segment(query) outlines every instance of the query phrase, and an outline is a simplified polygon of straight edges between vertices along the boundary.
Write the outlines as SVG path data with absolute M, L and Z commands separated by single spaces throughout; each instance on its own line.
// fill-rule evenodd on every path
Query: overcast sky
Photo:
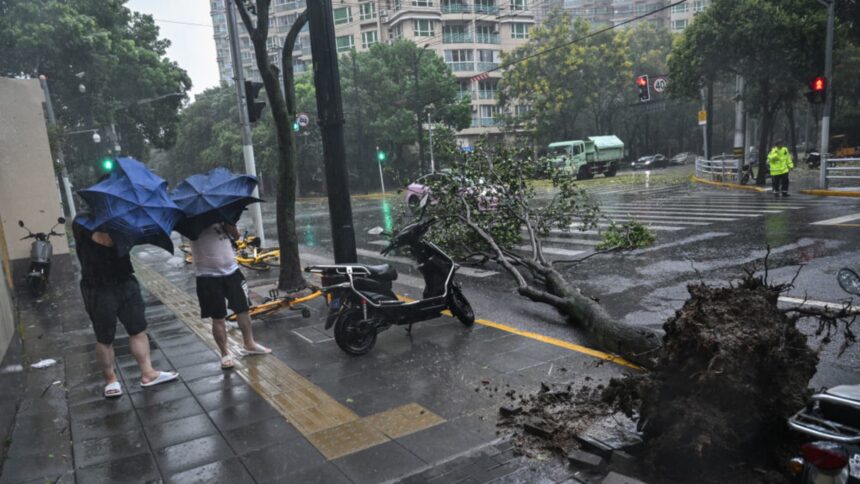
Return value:
M 208 0 L 131 0 L 126 4 L 130 9 L 153 16 L 160 30 L 160 36 L 169 39 L 172 44 L 167 51 L 168 57 L 177 63 L 188 72 L 193 84 L 191 92 L 192 96 L 210 87 L 218 85 L 219 79 L 212 25 Z

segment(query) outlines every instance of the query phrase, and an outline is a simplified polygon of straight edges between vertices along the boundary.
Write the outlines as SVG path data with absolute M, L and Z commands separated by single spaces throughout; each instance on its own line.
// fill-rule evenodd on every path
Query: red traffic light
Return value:
M 810 83 L 810 89 L 814 92 L 823 92 L 826 87 L 826 79 L 823 77 L 815 77 Z
M 636 77 L 636 85 L 640 87 L 644 87 L 648 85 L 648 77 L 644 75 Z

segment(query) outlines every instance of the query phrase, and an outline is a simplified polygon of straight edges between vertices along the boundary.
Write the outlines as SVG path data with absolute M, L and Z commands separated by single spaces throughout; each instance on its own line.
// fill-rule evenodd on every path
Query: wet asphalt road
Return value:
M 857 214 L 860 221 L 860 200 L 795 195 L 786 199 L 775 199 L 768 193 L 732 191 L 684 182 L 653 184 L 641 173 L 611 185 L 585 182 L 581 185 L 600 201 L 603 212 L 619 221 L 635 218 L 651 226 L 657 237 L 653 246 L 638 251 L 597 256 L 564 271 L 571 281 L 602 301 L 610 313 L 634 325 L 660 326 L 687 298 L 686 285 L 701 280 L 713 284 L 724 284 L 739 277 L 751 263 L 763 264 L 767 245 L 771 248 L 768 267 L 771 281 L 788 283 L 802 264 L 802 270 L 788 296 L 817 301 L 838 302 L 847 299 L 834 279 L 839 267 L 860 268 L 859 227 L 846 226 L 830 220 Z M 460 279 L 478 317 L 532 332 L 588 346 L 588 338 L 566 323 L 552 308 L 528 301 L 514 294 L 512 281 L 498 265 L 462 269 Z M 371 264 L 392 263 L 401 275 L 395 288 L 405 296 L 419 297 L 423 287 L 420 275 L 407 258 L 379 256 L 384 243 L 381 237 L 366 234 L 375 225 L 388 229 L 398 226 L 404 215 L 403 194 L 386 198 L 354 196 L 353 211 L 359 260 Z M 299 204 L 299 234 L 304 265 L 331 262 L 331 237 L 326 198 L 302 200 Z M 812 386 L 860 383 L 860 349 L 853 347 L 837 358 L 841 336 L 822 351 L 822 362 Z M 548 257 L 559 259 L 576 259 L 590 254 L 601 237 L 595 232 L 554 233 L 545 245 Z M 273 203 L 263 207 L 266 236 L 272 241 L 276 240 Z M 804 327 L 811 333 L 814 329 L 810 323 Z

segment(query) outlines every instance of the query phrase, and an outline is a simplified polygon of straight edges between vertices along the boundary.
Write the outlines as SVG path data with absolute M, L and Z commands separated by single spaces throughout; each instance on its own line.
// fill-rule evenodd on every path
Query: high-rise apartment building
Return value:
M 682 31 L 691 23 L 694 16 L 706 9 L 711 0 L 688 0 L 681 4 L 673 6 L 670 10 L 670 28 L 673 33 L 678 33 Z
M 342 54 L 352 50 L 363 51 L 376 43 L 406 39 L 440 56 L 450 68 L 459 83 L 461 96 L 472 99 L 472 125 L 457 135 L 465 142 L 469 142 L 481 135 L 500 131 L 500 113 L 496 101 L 497 85 L 502 73 L 496 69 L 501 61 L 501 53 L 526 43 L 537 19 L 546 14 L 548 1 L 538 0 L 332 0 L 337 50 Z M 269 40 L 272 58 L 280 64 L 280 54 L 286 34 L 297 16 L 304 8 L 304 1 L 273 0 Z M 232 69 L 223 0 L 211 0 L 211 7 L 221 79 L 231 83 Z M 249 78 L 259 78 L 252 46 L 244 27 L 240 26 L 240 54 L 245 75 Z M 293 60 L 296 72 L 304 72 L 311 64 L 310 42 L 306 31 L 299 36 L 293 54 Z M 404 71 L 404 77 L 413 74 Z

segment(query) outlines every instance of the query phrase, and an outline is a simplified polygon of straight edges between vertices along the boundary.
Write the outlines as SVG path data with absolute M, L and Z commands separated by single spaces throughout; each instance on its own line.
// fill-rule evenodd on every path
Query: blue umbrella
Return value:
M 224 168 L 215 168 L 204 174 L 197 174 L 189 177 L 177 185 L 171 194 L 172 199 L 184 212 L 185 218 L 176 225 L 175 230 L 194 241 L 204 229 L 216 223 L 224 222 L 236 225 L 247 204 L 262 201 L 252 195 L 258 184 L 257 178 L 253 176 L 235 174 Z
M 150 243 L 173 253 L 173 244 L 170 238 L 170 234 L 174 226 L 184 214 L 170 198 L 167 191 L 167 182 L 150 171 L 140 162 L 131 158 L 118 158 L 115 168 L 108 178 L 86 189 L 77 191 L 90 207 L 90 213 L 78 221 L 89 230 L 107 232 L 113 240 L 119 254 L 124 256 L 134 245 Z

